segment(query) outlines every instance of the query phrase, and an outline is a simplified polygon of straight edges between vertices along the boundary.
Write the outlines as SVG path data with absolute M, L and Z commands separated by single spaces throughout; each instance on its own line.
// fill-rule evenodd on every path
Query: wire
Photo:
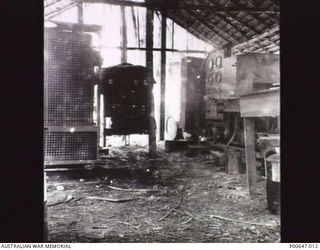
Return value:
M 225 148 L 225 152 L 224 150 L 225 155 L 227 154 L 228 150 L 229 147 L 232 141 L 233 141 L 238 129 L 238 118 L 236 114 L 234 122 L 234 130 L 232 135 Z

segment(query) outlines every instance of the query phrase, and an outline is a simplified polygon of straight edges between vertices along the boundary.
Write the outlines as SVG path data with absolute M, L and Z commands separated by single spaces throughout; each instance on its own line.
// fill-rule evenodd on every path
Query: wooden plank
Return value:
M 153 45 L 153 26 L 154 14 L 153 10 L 147 8 L 146 13 L 146 63 L 147 71 L 148 93 L 148 98 L 149 120 L 149 155 L 152 157 L 156 155 L 156 137 L 155 133 L 156 125 L 154 114 L 154 104 L 153 91 L 152 93 L 154 81 L 153 74 L 153 49 L 152 51 Z M 150 3 L 150 0 L 146 1 Z
M 164 140 L 165 120 L 165 101 L 166 81 L 166 28 L 167 24 L 166 19 L 166 13 L 162 11 L 161 16 L 161 66 L 161 80 L 160 99 L 161 103 L 160 104 L 160 140 Z
M 102 28 L 100 25 L 85 24 L 71 23 L 57 21 L 51 20 L 49 21 L 52 22 L 56 24 L 59 28 L 69 30 L 80 30 L 84 32 L 100 32 Z
M 273 91 L 266 91 L 243 96 L 240 96 L 240 113 L 241 117 L 272 117 L 279 116 L 280 114 L 280 90 L 277 90 Z
M 163 52 L 162 51 L 170 52 L 187 53 L 195 53 L 208 54 L 208 51 L 202 50 L 182 50 L 174 49 L 164 48 L 166 49 L 160 48 L 154 48 L 151 50 L 155 51 L 159 51 Z M 146 48 L 138 47 L 129 47 L 126 49 L 131 50 L 146 50 Z
M 257 187 L 257 180 L 256 159 L 255 147 L 254 126 L 254 119 L 252 118 L 244 118 L 244 128 L 245 146 L 246 166 L 248 187 L 250 195 L 254 195 L 256 193 Z
M 169 52 L 187 53 L 195 53 L 204 54 L 208 54 L 209 52 L 205 50 L 189 50 L 191 49 L 184 50 L 172 49 L 166 48 L 164 51 Z M 99 46 L 95 46 L 92 48 L 103 49 L 105 48 L 110 49 L 122 49 L 122 47 L 120 46 L 106 46 L 103 45 Z M 146 51 L 146 48 L 142 47 L 127 47 L 127 50 L 139 50 Z M 164 49 L 158 48 L 152 48 L 153 51 L 163 51 L 163 50 Z
M 236 99 L 226 99 L 225 102 L 225 106 L 224 111 L 227 112 L 240 112 L 240 99 L 238 98 L 234 98 Z

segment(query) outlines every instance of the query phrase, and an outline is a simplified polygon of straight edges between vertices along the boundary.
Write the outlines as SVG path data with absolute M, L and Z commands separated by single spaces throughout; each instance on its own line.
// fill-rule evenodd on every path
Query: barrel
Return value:
M 266 189 L 267 202 L 268 210 L 273 214 L 279 214 L 280 212 L 280 155 L 276 153 L 271 155 L 266 159 L 267 176 Z

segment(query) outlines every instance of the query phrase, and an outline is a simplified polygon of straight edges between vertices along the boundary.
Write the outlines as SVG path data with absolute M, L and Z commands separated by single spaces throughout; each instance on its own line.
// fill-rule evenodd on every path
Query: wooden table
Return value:
M 280 115 L 280 88 L 276 89 L 268 90 L 256 92 L 240 96 L 240 114 L 244 119 L 244 126 L 245 148 L 246 161 L 247 177 L 249 190 L 249 194 L 252 195 L 256 193 L 257 186 L 256 155 L 255 148 L 254 125 L 254 117 L 275 117 Z

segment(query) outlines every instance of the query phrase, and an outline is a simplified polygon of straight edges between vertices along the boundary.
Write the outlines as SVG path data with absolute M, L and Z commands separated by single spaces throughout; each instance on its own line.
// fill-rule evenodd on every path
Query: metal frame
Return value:
M 97 125 L 82 126 L 77 125 L 71 126 L 73 125 L 63 126 L 45 126 L 44 129 L 45 132 L 67 132 L 71 133 L 84 132 L 95 132 L 97 136 L 97 142 L 96 159 L 94 160 L 52 160 L 44 159 L 44 167 L 48 166 L 61 165 L 73 165 L 96 164 L 98 160 L 99 154 L 99 147 L 100 133 L 99 135 L 100 127 L 100 118 L 99 114 L 100 100 L 99 96 L 100 92 L 100 86 L 98 83 L 98 98 L 97 102 L 98 108 Z M 85 25 L 81 23 L 75 24 L 60 22 L 55 22 L 60 28 L 65 29 L 71 29 L 69 30 L 78 29 L 84 32 L 93 32 L 97 33 L 100 38 L 101 27 L 97 25 Z
M 47 166 L 64 165 L 78 165 L 89 164 L 93 164 L 97 163 L 97 160 L 52 160 L 54 161 L 47 160 L 49 161 L 44 161 L 44 165 Z
M 46 126 L 45 129 L 46 132 L 71 132 L 69 133 L 78 132 L 96 132 L 98 131 L 98 127 L 96 126 Z

